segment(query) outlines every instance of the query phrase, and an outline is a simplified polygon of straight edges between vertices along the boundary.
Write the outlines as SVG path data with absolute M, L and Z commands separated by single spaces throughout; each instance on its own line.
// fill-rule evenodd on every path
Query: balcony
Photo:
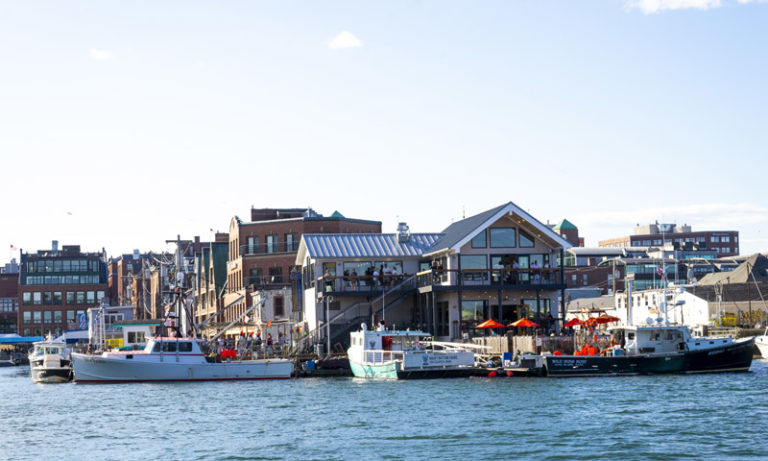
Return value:
M 474 289 L 543 289 L 552 290 L 565 288 L 565 284 L 562 280 L 562 268 L 510 268 L 506 269 L 481 269 L 449 270 L 431 270 L 418 273 L 418 288 L 430 287 L 434 290 L 463 288 Z

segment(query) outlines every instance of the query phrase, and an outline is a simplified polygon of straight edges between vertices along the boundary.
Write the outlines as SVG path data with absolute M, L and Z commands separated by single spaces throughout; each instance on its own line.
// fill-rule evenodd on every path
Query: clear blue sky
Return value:
M 408 222 L 413 232 L 439 231 L 456 220 L 512 200 L 544 222 L 566 218 L 578 225 L 589 246 L 601 239 L 630 234 L 635 224 L 658 221 L 693 224 L 695 230 L 740 230 L 742 254 L 768 249 L 767 163 L 768 119 L 768 3 L 732 0 L 456 1 L 372 2 L 140 1 L 124 2 L 80 1 L 0 2 L 0 151 L 3 190 L 0 244 L 32 251 L 49 247 L 52 239 L 110 253 L 171 249 L 163 241 L 177 236 L 210 238 L 210 228 L 226 231 L 232 215 L 248 219 L 250 207 L 312 207 L 326 215 L 338 210 L 349 217 L 381 220 L 385 231 L 394 231 L 398 219 Z M 0 262 L 15 254 L 0 252 Z

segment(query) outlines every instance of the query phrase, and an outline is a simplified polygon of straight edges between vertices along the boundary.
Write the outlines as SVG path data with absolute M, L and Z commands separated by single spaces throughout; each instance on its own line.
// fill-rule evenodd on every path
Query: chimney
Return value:
M 398 243 L 407 243 L 410 238 L 410 234 L 408 225 L 404 222 L 399 222 L 397 229 Z

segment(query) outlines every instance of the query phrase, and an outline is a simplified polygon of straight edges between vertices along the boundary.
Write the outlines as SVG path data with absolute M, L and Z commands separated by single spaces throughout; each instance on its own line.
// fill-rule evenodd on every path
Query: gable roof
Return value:
M 324 234 L 303 234 L 297 255 L 296 264 L 301 265 L 307 256 L 314 259 L 353 258 L 419 257 L 440 238 L 443 234 L 425 233 L 411 234 L 407 242 L 399 242 L 397 234 Z
M 697 284 L 697 286 L 704 285 L 714 285 L 719 282 L 723 284 L 746 283 L 753 283 L 756 281 L 768 281 L 768 258 L 758 253 L 756 253 L 748 258 L 733 271 L 723 272 L 717 272 L 706 274 Z
M 554 230 L 567 229 L 577 229 L 577 227 L 569 221 L 567 219 L 563 219 L 561 222 L 553 227 Z
M 444 237 L 431 248 L 429 250 L 427 254 L 432 254 L 449 249 L 458 249 L 477 235 L 480 231 L 485 229 L 506 214 L 515 214 L 521 217 L 532 225 L 538 230 L 564 248 L 569 248 L 573 245 L 556 233 L 548 226 L 544 225 L 512 202 L 509 202 L 505 204 L 475 215 L 452 224 L 443 231 Z

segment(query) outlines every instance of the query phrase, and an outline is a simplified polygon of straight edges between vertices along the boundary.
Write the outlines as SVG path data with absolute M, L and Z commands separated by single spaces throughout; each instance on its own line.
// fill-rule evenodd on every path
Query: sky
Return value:
M 768 159 L 768 2 L 739 0 L 370 1 L 22 1 L 0 0 L 0 167 L 3 189 L 0 264 L 24 251 L 50 248 L 52 240 L 113 256 L 129 252 L 174 250 L 165 241 L 176 237 L 212 240 L 211 229 L 226 232 L 233 215 L 249 221 L 250 207 L 310 207 L 327 216 L 337 210 L 347 217 L 382 221 L 383 232 L 394 232 L 398 221 L 407 222 L 412 232 L 438 232 L 457 220 L 512 201 L 544 223 L 567 219 L 578 226 L 589 247 L 601 240 L 631 234 L 635 225 L 657 221 L 692 225 L 694 230 L 738 230 L 742 255 L 768 250 Z

